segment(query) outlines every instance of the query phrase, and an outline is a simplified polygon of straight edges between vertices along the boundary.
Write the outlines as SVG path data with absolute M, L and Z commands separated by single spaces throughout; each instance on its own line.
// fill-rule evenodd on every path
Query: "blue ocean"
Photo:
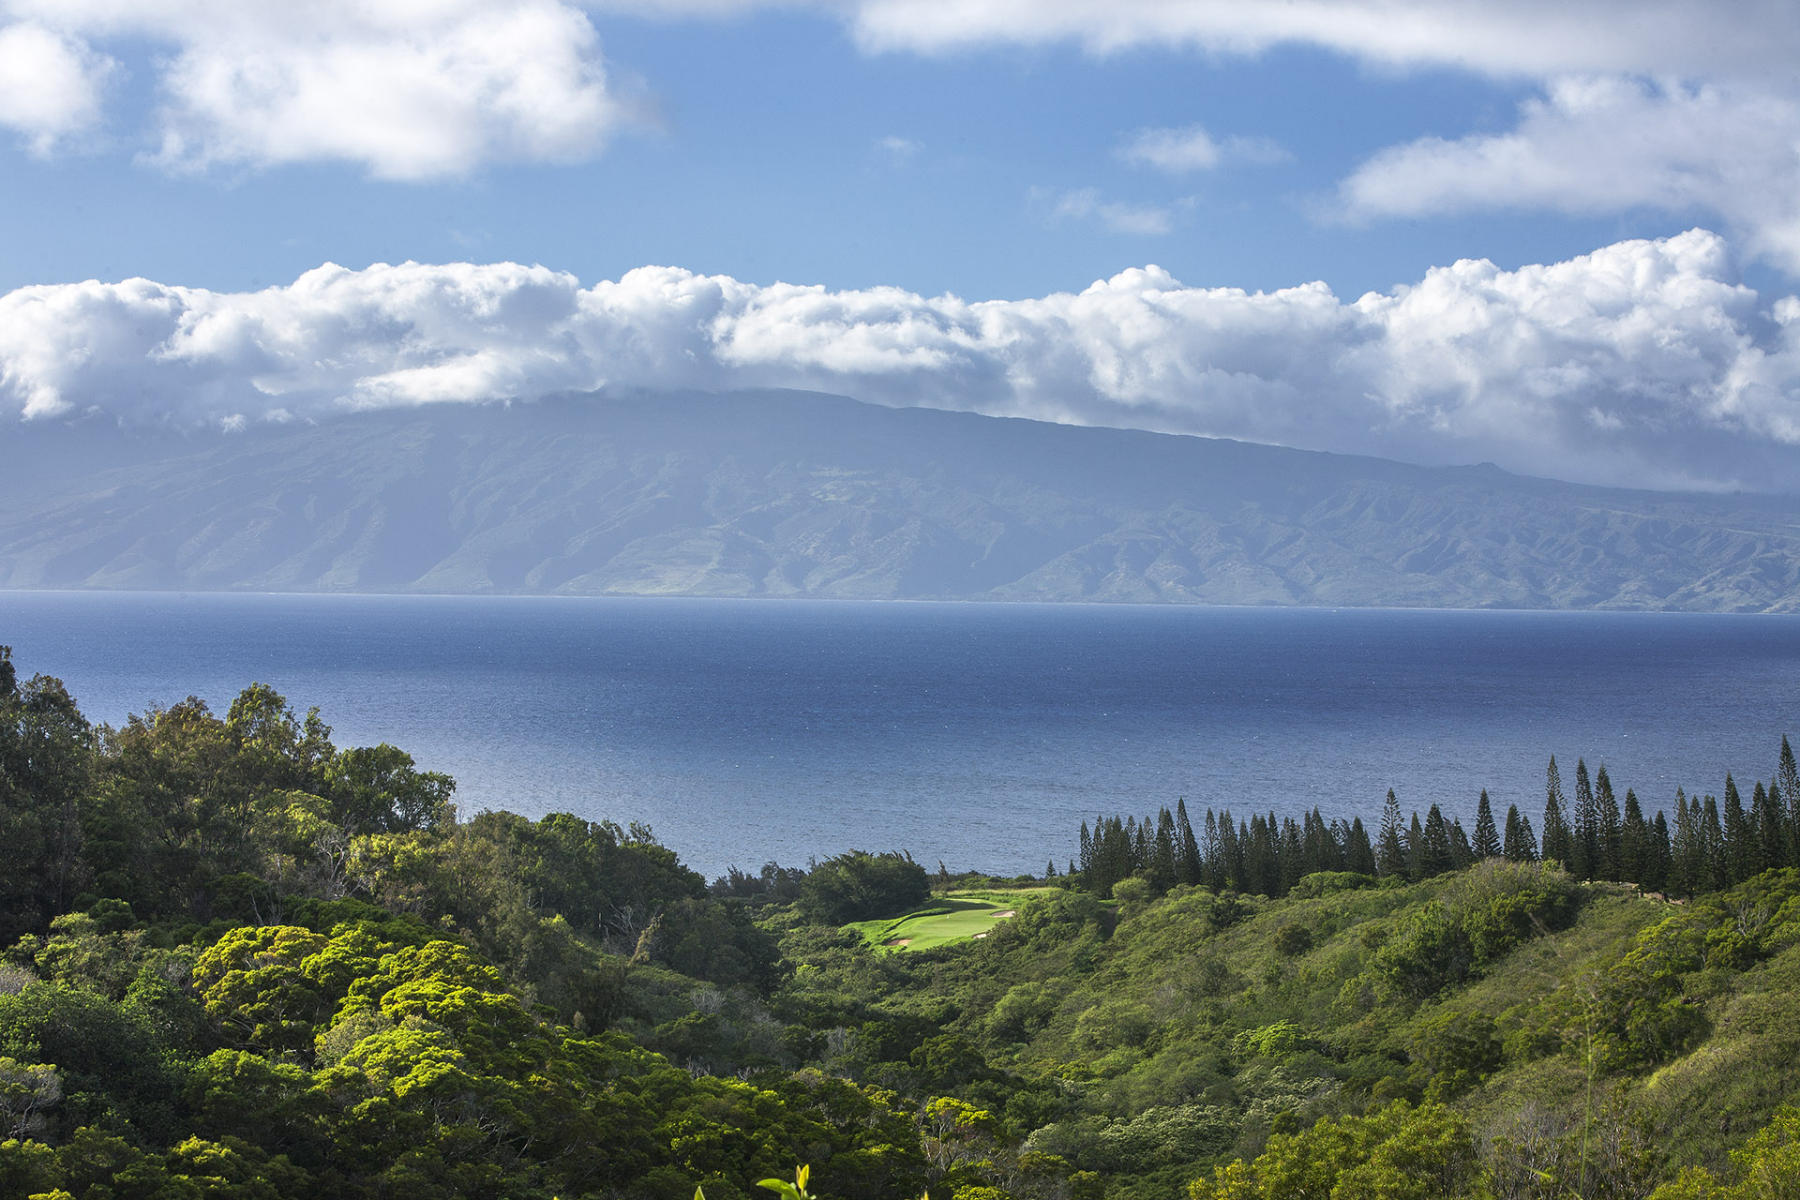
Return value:
M 459 806 L 645 822 L 689 864 L 711 875 L 772 860 L 793 866 L 851 848 L 907 850 L 928 867 L 1033 873 L 1074 856 L 1079 823 L 1103 812 L 1147 813 L 1184 797 L 1190 808 L 1374 818 L 1390 786 L 1409 810 L 1437 803 L 1469 824 L 1479 790 L 1540 817 L 1545 762 L 1554 752 L 1569 779 L 1576 758 L 1606 764 L 1621 795 L 1628 786 L 1653 810 L 1677 789 L 1719 793 L 1728 769 L 1743 779 L 1772 776 L 1782 734 L 1800 735 L 1800 617 L 713 600 L 0 593 L 0 634 L 22 672 L 60 675 L 93 720 L 119 724 L 131 713 L 197 694 L 220 712 L 253 680 L 274 685 L 297 709 L 318 706 L 340 745 L 391 742 L 457 779 Z

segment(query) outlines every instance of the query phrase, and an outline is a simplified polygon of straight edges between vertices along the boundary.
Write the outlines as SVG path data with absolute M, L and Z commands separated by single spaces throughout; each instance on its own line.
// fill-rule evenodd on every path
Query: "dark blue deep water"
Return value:
M 698 870 L 804 861 L 851 848 L 907 849 L 928 866 L 1034 872 L 1073 855 L 1079 821 L 1101 812 L 1148 812 L 1185 796 L 1196 817 L 1207 806 L 1374 817 L 1390 785 L 1409 809 L 1437 802 L 1469 823 L 1479 788 L 1540 818 L 1545 759 L 1554 752 L 1570 781 L 1577 756 L 1606 763 L 1621 794 L 1629 785 L 1654 809 L 1676 789 L 1719 792 L 1727 769 L 1744 779 L 1772 775 L 1782 734 L 1800 734 L 1800 617 L 672 600 L 227 596 L 0 592 L 0 636 L 23 671 L 61 675 L 91 718 L 118 724 L 129 713 L 196 693 L 220 711 L 252 680 L 273 684 L 299 709 L 317 704 L 342 745 L 390 741 L 458 780 L 461 806 L 644 821 Z

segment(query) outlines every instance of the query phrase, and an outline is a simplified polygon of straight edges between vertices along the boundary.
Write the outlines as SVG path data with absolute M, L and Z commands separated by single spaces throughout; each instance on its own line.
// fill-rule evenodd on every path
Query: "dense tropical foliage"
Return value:
M 826 1197 L 1052 1200 L 1473 1197 L 1710 1200 L 1788 1196 L 1800 1169 L 1800 975 L 1800 780 L 1785 741 L 1770 780 L 1653 812 L 1580 763 L 1570 801 L 1552 762 L 1538 826 L 1515 808 L 1498 822 L 1483 795 L 1472 835 L 1436 808 L 1406 820 L 1391 799 L 1373 836 L 1355 821 L 1173 812 L 1084 826 L 1072 869 L 1027 882 L 931 875 L 904 855 L 852 851 L 802 869 L 769 865 L 707 883 L 640 826 L 454 809 L 454 784 L 392 747 L 339 748 L 318 712 L 298 713 L 268 687 L 250 687 L 220 716 L 194 698 L 110 728 L 92 728 L 56 679 L 21 678 L 0 649 L 0 1197 L 90 1200 L 328 1197 L 746 1197 L 766 1178 Z M 940 888 L 1024 884 L 1016 912 L 973 942 L 884 953 L 846 923 L 901 914 Z

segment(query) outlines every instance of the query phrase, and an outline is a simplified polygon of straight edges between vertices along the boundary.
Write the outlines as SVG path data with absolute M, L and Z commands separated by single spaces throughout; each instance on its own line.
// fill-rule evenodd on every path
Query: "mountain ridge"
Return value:
M 513 594 L 802 596 L 855 598 L 1784 611 L 1800 609 L 1800 502 L 1791 497 L 1631 491 L 1516 476 L 1491 465 L 1444 467 L 1222 440 L 873 405 L 816 393 L 771 392 L 583 394 L 527 403 L 375 411 L 227 434 L 129 433 L 86 423 L 14 428 L 0 442 L 17 467 L 0 486 L 0 587 Z

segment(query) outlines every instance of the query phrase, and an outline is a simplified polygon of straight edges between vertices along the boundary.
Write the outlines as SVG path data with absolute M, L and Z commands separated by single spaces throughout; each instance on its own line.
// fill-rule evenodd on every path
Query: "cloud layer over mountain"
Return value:
M 514 264 L 376 265 L 360 272 L 326 264 L 286 286 L 235 294 L 131 281 L 26 287 L 0 297 L 0 401 L 26 419 L 95 410 L 125 421 L 220 425 L 306 418 L 333 410 L 516 398 L 599 388 L 812 388 L 884 402 L 1235 438 L 1433 462 L 1494 461 L 1513 470 L 1582 481 L 1657 487 L 1800 488 L 1792 447 L 1800 444 L 1800 299 L 1765 300 L 1735 280 L 1723 240 L 1698 229 L 1668 240 L 1623 242 L 1565 262 L 1505 272 L 1482 260 L 1432 270 L 1415 285 L 1346 302 L 1318 283 L 1266 293 L 1185 286 L 1154 266 L 1124 271 L 1079 293 L 983 303 L 885 288 L 840 292 L 648 267 L 585 288 L 570 274 Z

